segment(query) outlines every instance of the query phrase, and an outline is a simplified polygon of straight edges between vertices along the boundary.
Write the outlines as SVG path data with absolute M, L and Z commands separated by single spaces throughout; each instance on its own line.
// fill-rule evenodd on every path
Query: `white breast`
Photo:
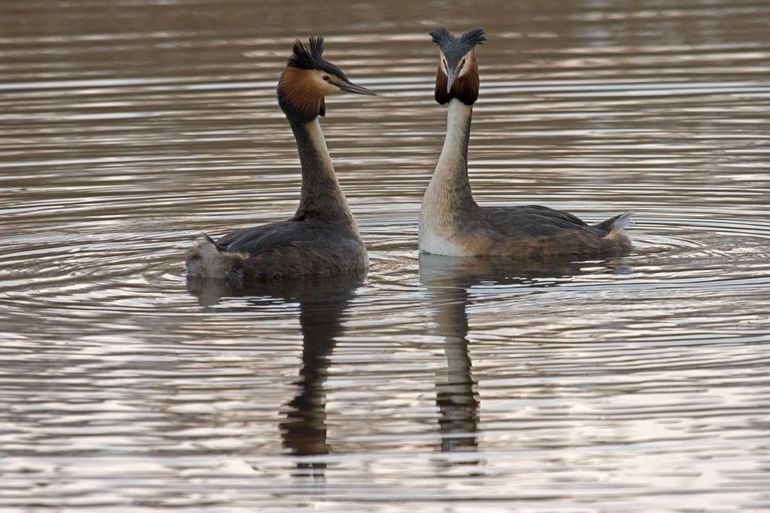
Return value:
M 453 241 L 450 234 L 443 233 L 438 230 L 430 222 L 424 222 L 421 218 L 419 229 L 419 250 L 430 254 L 450 256 L 469 256 L 470 254 L 467 249 Z

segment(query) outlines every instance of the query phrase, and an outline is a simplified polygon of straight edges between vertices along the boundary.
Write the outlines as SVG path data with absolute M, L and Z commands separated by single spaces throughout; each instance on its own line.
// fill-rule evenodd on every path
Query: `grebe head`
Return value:
M 367 95 L 376 95 L 362 86 L 352 83 L 341 69 L 323 58 L 324 42 L 323 37 L 310 37 L 308 43 L 296 40 L 293 46 L 293 52 L 279 81 L 277 92 L 279 104 L 286 115 L 306 123 L 325 113 L 324 97 L 345 92 Z
M 440 48 L 435 93 L 435 98 L 438 103 L 443 105 L 453 98 L 456 98 L 468 105 L 472 105 L 478 99 L 479 85 L 479 78 L 475 47 L 484 42 L 486 38 L 483 29 L 470 30 L 457 37 L 453 36 L 446 28 L 441 27 L 429 33 L 432 39 Z

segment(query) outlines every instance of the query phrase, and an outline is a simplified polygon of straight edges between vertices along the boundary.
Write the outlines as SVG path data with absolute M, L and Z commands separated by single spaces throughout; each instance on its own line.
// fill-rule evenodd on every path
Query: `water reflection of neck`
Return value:
M 446 369 L 437 375 L 436 388 L 436 403 L 440 411 L 439 424 L 442 452 L 475 451 L 477 447 L 476 435 L 479 421 L 479 402 L 476 382 L 473 376 L 468 344 L 468 322 L 466 312 L 467 297 L 465 289 L 460 287 L 450 287 L 438 285 L 434 287 L 428 286 L 433 306 L 436 334 L 443 337 L 446 362 Z
M 300 314 L 299 319 L 303 336 L 302 365 L 299 372 L 299 378 L 295 383 L 298 387 L 297 395 L 284 406 L 284 418 L 280 423 L 280 427 L 283 445 L 291 454 L 299 457 L 324 455 L 331 452 L 327 440 L 326 405 L 326 392 L 325 385 L 330 364 L 330 356 L 335 346 L 337 337 L 342 333 L 341 318 L 347 306 L 347 301 L 352 294 L 352 289 L 343 291 L 332 291 L 327 295 L 321 291 L 313 295 L 312 299 L 300 300 Z M 309 462 L 300 461 L 296 466 L 316 478 L 322 477 L 326 465 L 323 461 Z

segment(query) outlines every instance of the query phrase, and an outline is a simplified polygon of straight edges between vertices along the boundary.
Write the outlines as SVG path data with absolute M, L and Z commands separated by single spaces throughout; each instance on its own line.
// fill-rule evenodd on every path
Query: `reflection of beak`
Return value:
M 349 81 L 344 81 L 338 85 L 341 90 L 352 93 L 372 96 L 376 96 L 376 94 L 362 86 L 353 83 Z
M 460 70 L 457 68 L 453 68 L 449 70 L 448 69 L 447 78 L 447 93 L 449 93 L 453 84 L 453 82 L 457 79 Z

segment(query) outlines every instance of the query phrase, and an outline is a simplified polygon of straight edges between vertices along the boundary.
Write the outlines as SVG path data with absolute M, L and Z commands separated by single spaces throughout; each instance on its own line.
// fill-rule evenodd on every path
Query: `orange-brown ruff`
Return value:
M 368 266 L 368 257 L 350 209 L 335 174 L 318 118 L 325 113 L 324 96 L 341 92 L 373 95 L 370 91 L 349 81 L 343 71 L 323 58 L 323 38 L 310 38 L 307 46 L 298 40 L 277 88 L 278 101 L 288 120 L 296 139 L 302 172 L 300 205 L 292 219 L 233 231 L 217 240 L 204 235 L 189 251 L 187 257 L 188 275 L 194 277 L 225 279 L 233 286 L 242 286 L 255 281 L 365 273 Z
M 622 214 L 595 225 L 589 225 L 573 215 L 541 206 L 483 207 L 478 205 L 473 198 L 468 178 L 467 159 L 473 104 L 478 99 L 479 77 L 475 46 L 486 40 L 483 31 L 477 29 L 455 37 L 443 28 L 430 33 L 441 49 L 436 81 L 435 98 L 439 104 L 448 104 L 447 131 L 443 147 L 433 175 L 424 195 L 420 214 L 419 247 L 421 251 L 434 254 L 456 256 L 508 255 L 515 259 L 530 260 L 577 259 L 623 255 L 630 251 L 632 245 L 622 231 L 629 221 L 629 213 Z

